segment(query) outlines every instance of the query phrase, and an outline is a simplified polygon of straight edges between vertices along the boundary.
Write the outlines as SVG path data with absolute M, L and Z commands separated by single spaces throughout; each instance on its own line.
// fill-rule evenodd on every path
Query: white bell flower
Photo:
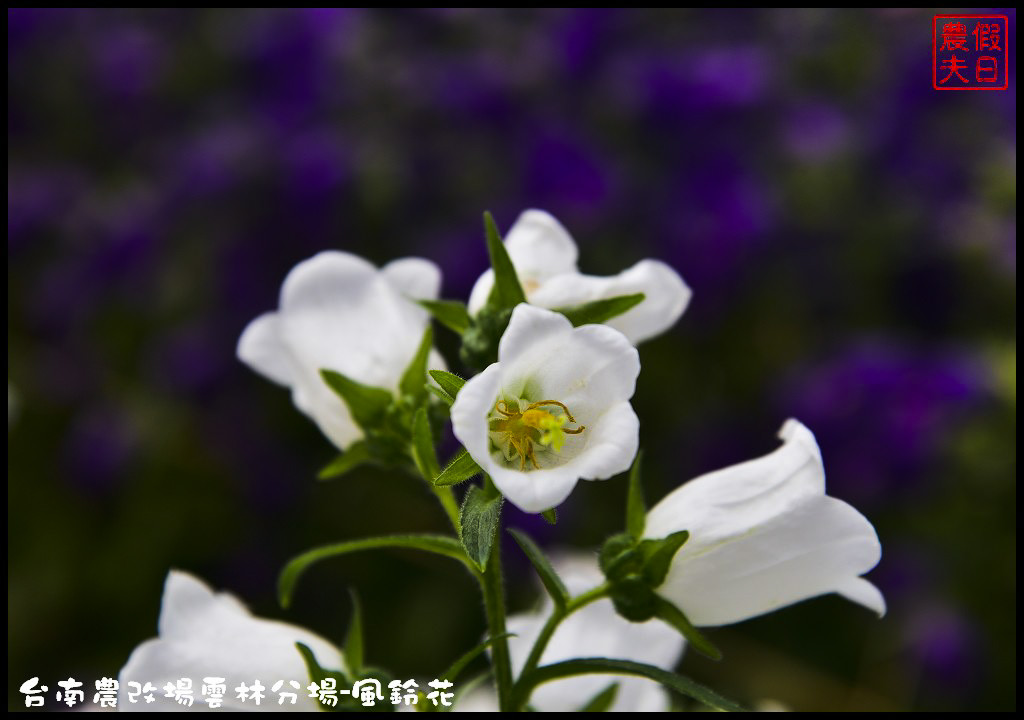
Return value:
M 498 361 L 464 384 L 450 412 L 454 433 L 471 456 L 508 500 L 526 512 L 542 512 L 563 502 L 580 479 L 606 479 L 629 469 L 638 448 L 639 421 L 630 404 L 640 367 L 637 351 L 620 332 L 599 324 L 574 328 L 563 315 L 522 303 L 514 309 L 507 329 L 499 342 Z
M 779 432 L 784 444 L 769 455 L 704 475 L 673 491 L 647 513 L 645 538 L 663 538 L 676 531 L 689 530 L 689 538 L 673 559 L 666 580 L 656 591 L 683 611 L 695 626 L 715 626 L 739 622 L 818 595 L 835 592 L 882 615 L 886 604 L 878 589 L 862 576 L 880 561 L 881 547 L 872 524 L 848 503 L 825 495 L 825 477 L 820 450 L 811 431 L 796 420 L 788 420 Z
M 685 642 L 676 630 L 657 619 L 635 624 L 618 616 L 610 598 L 604 598 L 583 607 L 564 620 L 552 636 L 540 660 L 542 666 L 576 658 L 603 657 L 633 661 L 672 670 L 681 658 Z M 622 712 L 643 712 L 666 711 L 669 706 L 669 693 L 655 681 L 635 676 L 591 674 L 564 678 L 540 685 L 532 693 L 530 704 L 541 711 L 566 712 L 577 710 L 612 683 L 619 685 L 611 711 Z M 553 609 L 553 602 L 545 595 L 544 607 L 538 612 L 512 615 L 507 619 L 507 631 L 514 634 L 508 641 L 514 674 L 519 675 L 536 640 Z M 576 554 L 551 557 L 552 563 L 571 595 L 579 595 L 603 583 L 604 578 L 593 555 Z
M 207 709 L 202 689 L 206 677 L 222 678 L 226 690 L 220 710 L 287 710 L 316 711 L 320 709 L 316 700 L 308 697 L 309 673 L 295 643 L 301 642 L 310 648 L 322 668 L 345 670 L 341 652 L 327 641 L 307 630 L 286 623 L 256 618 L 233 595 L 214 592 L 202 581 L 184 572 L 172 571 L 167 575 L 158 626 L 159 637 L 144 642 L 135 649 L 119 675 L 118 709 L 124 711 L 162 711 Z M 183 678 L 190 679 L 194 701 L 191 706 L 179 704 L 174 697 L 165 697 L 164 686 L 168 683 L 174 686 Z M 243 701 L 238 698 L 235 688 L 243 684 L 251 687 L 257 680 L 264 688 L 265 696 L 257 706 L 252 698 Z M 130 683 L 152 684 L 154 702 L 147 703 L 142 695 L 129 702 Z M 278 681 L 284 681 L 281 691 L 297 694 L 296 704 L 279 705 L 278 695 L 271 690 Z M 302 689 L 297 690 L 290 684 L 297 681 Z
M 692 293 L 677 272 L 663 262 L 649 259 L 643 260 L 615 276 L 599 277 L 580 273 L 577 266 L 578 250 L 572 238 L 562 225 L 549 213 L 536 209 L 523 212 L 506 235 L 504 243 L 529 303 L 549 309 L 566 308 L 623 295 L 645 293 L 644 302 L 604 323 L 622 332 L 634 345 L 654 337 L 669 329 L 679 318 L 687 307 Z M 489 269 L 476 281 L 467 307 L 471 315 L 477 314 L 486 303 L 494 284 L 494 271 Z
M 320 374 L 321 369 L 333 370 L 363 384 L 396 392 L 403 374 L 417 351 L 429 321 L 428 313 L 411 300 L 437 298 L 441 280 L 439 268 L 425 259 L 413 258 L 398 259 L 379 270 L 361 257 L 338 251 L 326 251 L 300 263 L 287 275 L 281 290 L 279 311 L 263 314 L 248 324 L 238 342 L 237 355 L 242 361 L 271 380 L 290 388 L 295 406 L 311 418 L 339 449 L 346 449 L 363 435 L 344 402 L 327 386 Z M 431 369 L 445 369 L 443 359 L 433 350 L 428 363 Z
M 542 666 L 577 658 L 606 657 L 648 664 L 672 671 L 681 658 L 685 642 L 676 630 L 657 619 L 641 623 L 630 622 L 617 615 L 611 599 L 604 598 L 579 609 L 562 622 L 550 639 L 538 663 Z M 533 692 L 528 705 L 541 712 L 575 712 L 614 682 L 618 684 L 614 702 L 607 710 L 614 712 L 660 712 L 669 710 L 669 693 L 656 682 L 641 677 L 610 674 L 590 674 L 559 679 L 540 685 Z M 544 605 L 537 611 L 510 615 L 506 622 L 507 631 L 514 634 L 508 640 L 514 675 L 520 675 L 531 650 L 553 610 L 551 599 L 545 595 Z M 605 581 L 594 556 L 578 553 L 551 556 L 552 564 L 571 595 L 578 595 L 600 585 Z M 458 699 L 455 712 L 498 711 L 497 697 L 492 686 L 475 689 Z

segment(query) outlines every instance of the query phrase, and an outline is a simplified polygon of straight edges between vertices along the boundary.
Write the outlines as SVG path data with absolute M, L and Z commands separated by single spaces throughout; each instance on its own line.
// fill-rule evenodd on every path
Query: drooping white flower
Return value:
M 886 605 L 879 590 L 862 576 L 880 561 L 880 542 L 870 522 L 849 504 L 825 495 L 825 478 L 821 454 L 812 432 L 796 420 L 788 420 L 779 432 L 784 444 L 771 454 L 695 478 L 668 495 L 648 513 L 644 535 L 648 538 L 662 538 L 681 530 L 689 530 L 689 538 L 673 559 L 666 580 L 656 591 L 683 611 L 695 626 L 715 626 L 738 622 L 819 595 L 835 592 L 882 615 Z
M 642 623 L 629 622 L 617 614 L 611 600 L 606 598 L 592 603 L 575 612 L 562 622 L 549 641 L 540 661 L 541 666 L 576 658 L 603 657 L 634 661 L 672 670 L 681 658 L 685 642 L 676 630 L 657 619 Z M 613 683 L 619 685 L 609 712 L 657 712 L 669 709 L 669 693 L 658 684 L 642 677 L 608 674 L 590 674 L 559 679 L 540 685 L 533 692 L 528 704 L 540 712 L 569 712 L 578 710 Z M 519 675 L 545 623 L 553 611 L 553 602 L 545 595 L 544 605 L 537 611 L 512 615 L 507 620 L 507 631 L 514 634 L 508 640 L 514 676 Z M 578 553 L 554 554 L 550 560 L 572 596 L 578 595 L 599 585 L 605 581 L 594 556 Z M 492 686 L 477 688 L 458 700 L 455 712 L 498 711 L 497 699 Z
M 611 600 L 606 598 L 592 603 L 577 611 L 564 620 L 552 636 L 539 664 L 545 665 L 575 658 L 602 657 L 627 660 L 654 665 L 671 671 L 683 656 L 684 640 L 674 628 L 656 619 L 643 623 L 633 623 L 617 615 Z M 666 711 L 670 705 L 667 690 L 651 680 L 633 676 L 593 674 L 565 678 L 540 685 L 533 692 L 530 703 L 540 711 L 575 711 L 614 682 L 619 685 L 611 711 L 626 712 Z M 514 674 L 519 674 L 543 626 L 553 609 L 553 603 L 545 595 L 545 606 L 538 612 L 513 615 L 508 618 L 507 631 L 516 635 L 508 639 Z M 595 556 L 576 554 L 552 557 L 552 563 L 571 595 L 578 595 L 600 585 L 604 580 Z
M 521 214 L 506 236 L 504 242 L 529 303 L 550 309 L 571 307 L 598 300 L 638 293 L 646 294 L 643 302 L 621 315 L 608 320 L 606 324 L 621 331 L 634 345 L 656 336 L 670 328 L 686 309 L 692 293 L 675 270 L 663 262 L 649 259 L 643 260 L 615 276 L 599 277 L 580 273 L 577 266 L 578 250 L 571 236 L 553 216 L 541 210 L 527 210 Z M 485 305 L 494 283 L 493 270 L 487 270 L 474 285 L 468 305 L 469 312 L 474 315 Z
M 321 667 L 345 671 L 341 652 L 324 639 L 302 628 L 281 622 L 255 618 L 233 595 L 214 592 L 202 581 L 184 572 L 171 571 L 166 580 L 158 626 L 159 637 L 144 642 L 134 650 L 119 676 L 118 710 L 186 710 L 190 708 L 164 696 L 164 687 L 168 682 L 175 686 L 181 678 L 191 679 L 194 700 L 191 709 L 205 708 L 201 689 L 206 677 L 222 678 L 226 689 L 221 710 L 281 710 L 277 695 L 270 690 L 279 681 L 284 681 L 282 691 L 297 694 L 296 705 L 286 705 L 288 710 L 319 711 L 317 700 L 308 697 L 309 674 L 295 643 L 301 642 L 310 648 Z M 241 684 L 252 686 L 258 679 L 266 695 L 258 707 L 252 699 L 241 702 L 234 689 Z M 155 701 L 149 704 L 140 696 L 132 704 L 127 697 L 133 682 L 142 685 L 153 684 Z M 297 681 L 303 690 L 295 690 L 290 681 Z
M 621 333 L 603 325 L 586 325 L 575 329 L 563 315 L 522 303 L 515 308 L 498 348 L 498 361 L 464 384 L 450 412 L 455 435 L 507 499 L 525 512 L 542 512 L 563 502 L 579 479 L 606 479 L 628 469 L 638 449 L 639 422 L 630 404 L 640 367 L 637 351 Z
M 431 262 L 417 258 L 398 259 L 379 270 L 363 258 L 344 252 L 328 250 L 298 264 L 287 276 L 281 290 L 279 310 L 259 316 L 246 327 L 238 343 L 237 357 L 264 376 L 291 389 L 294 404 L 317 423 L 321 430 L 342 451 L 363 436 L 344 402 L 324 383 L 319 371 L 331 369 L 363 384 L 396 391 L 403 373 L 414 356 L 429 322 L 428 313 L 411 300 L 438 298 L 441 271 Z M 433 351 L 428 365 L 433 369 L 445 369 L 443 359 Z

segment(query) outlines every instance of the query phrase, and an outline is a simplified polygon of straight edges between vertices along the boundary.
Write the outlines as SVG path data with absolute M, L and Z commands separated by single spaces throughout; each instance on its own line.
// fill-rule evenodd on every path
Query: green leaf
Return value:
M 454 400 L 467 381 L 452 373 L 441 370 L 430 370 L 429 374 L 441 388 Z
M 579 712 L 607 712 L 614 702 L 619 688 L 619 683 L 613 683 L 596 695 L 582 707 L 580 708 Z
M 428 383 L 425 388 L 443 402 L 450 408 L 454 402 L 454 398 L 442 389 Z
M 559 308 L 555 310 L 568 318 L 574 326 L 603 323 L 626 312 L 642 302 L 646 298 L 642 292 L 634 294 L 623 295 L 601 300 L 594 301 L 573 307 Z
M 469 480 L 483 471 L 464 448 L 458 452 L 441 473 L 433 479 L 433 485 L 438 486 L 451 486 Z
M 352 616 L 343 647 L 343 655 L 350 671 L 359 676 L 363 674 L 364 660 L 364 652 L 363 625 L 361 605 L 355 590 L 349 590 L 352 606 Z
M 453 682 L 461 673 L 474 659 L 485 651 L 495 640 L 515 636 L 515 633 L 504 633 L 492 638 L 488 638 L 461 656 L 443 673 L 436 677 Z
M 339 455 L 316 475 L 319 480 L 326 480 L 336 478 L 349 472 L 358 466 L 370 461 L 371 457 L 368 445 L 361 440 L 354 443 L 343 453 Z
M 642 450 L 637 455 L 630 471 L 626 510 L 626 527 L 629 535 L 638 540 L 643 536 L 646 520 L 646 509 L 640 475 L 642 456 Z
M 550 525 L 556 525 L 557 521 L 557 510 L 554 508 L 550 508 L 542 512 L 541 514 L 545 521 Z
M 320 372 L 323 379 L 333 391 L 343 399 L 356 423 L 365 429 L 377 427 L 394 399 L 391 393 L 384 389 L 365 385 L 349 378 L 340 373 L 323 368 Z
M 453 331 L 461 335 L 469 327 L 470 317 L 466 305 L 458 301 L 440 300 L 418 300 L 417 303 L 426 309 L 434 318 Z
M 418 399 L 424 396 L 426 392 L 428 358 L 433 344 L 433 328 L 428 324 L 416 353 L 404 373 L 399 385 L 401 393 Z
M 568 591 L 544 553 L 534 542 L 531 538 L 524 533 L 516 529 L 508 529 L 509 532 L 529 559 L 541 580 L 546 590 L 559 610 L 564 609 L 570 598 Z
M 623 660 L 603 658 L 582 658 L 551 664 L 538 668 L 531 673 L 524 691 L 529 691 L 538 685 L 561 678 L 587 674 L 613 674 L 632 675 L 649 678 L 674 691 L 703 703 L 713 709 L 731 712 L 745 712 L 743 707 L 721 696 L 712 690 L 684 676 L 669 672 L 655 666 Z
M 721 660 L 722 654 L 711 642 L 706 639 L 688 619 L 683 612 L 673 604 L 660 596 L 656 596 L 656 616 L 665 622 L 676 628 L 697 651 L 714 660 Z
M 659 587 L 663 584 L 671 565 L 672 559 L 689 538 L 689 531 L 683 530 L 671 534 L 665 538 L 656 540 L 650 538 L 641 542 L 641 548 L 644 554 L 643 572 L 645 580 L 652 589 Z
M 289 606 L 297 581 L 310 566 L 324 559 L 366 550 L 386 548 L 400 548 L 417 549 L 438 554 L 458 560 L 469 568 L 473 569 L 459 541 L 452 537 L 434 534 L 408 534 L 359 539 L 332 544 L 312 549 L 293 558 L 283 569 L 278 581 L 278 594 L 280 603 L 285 609 Z
M 484 219 L 486 240 L 492 267 L 494 271 L 494 286 L 488 300 L 487 305 L 490 309 L 497 310 L 513 307 L 526 301 L 525 295 L 520 284 L 513 264 L 503 243 L 493 217 L 490 212 L 484 212 Z
M 500 513 L 503 497 L 499 494 L 491 494 L 475 485 L 470 487 L 463 502 L 461 513 L 462 544 L 468 556 L 475 564 L 481 572 L 485 571 L 500 520 Z
M 433 443 L 433 438 L 428 415 L 425 407 L 421 407 L 415 412 L 412 428 L 412 453 L 414 461 L 424 479 L 431 481 L 440 474 L 440 469 Z

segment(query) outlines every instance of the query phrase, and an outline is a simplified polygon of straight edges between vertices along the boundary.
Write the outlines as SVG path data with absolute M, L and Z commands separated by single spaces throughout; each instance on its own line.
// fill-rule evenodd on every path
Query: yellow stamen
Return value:
M 555 400 L 547 400 L 531 403 L 523 411 L 519 411 L 520 403 L 503 399 L 496 402 L 494 408 L 497 417 L 492 416 L 489 427 L 492 432 L 504 435 L 505 458 L 511 461 L 516 454 L 520 459 L 520 469 L 525 471 L 528 460 L 534 469 L 541 469 L 535 451 L 535 443 L 539 443 L 557 452 L 561 451 L 565 443 L 565 435 L 579 435 L 585 430 L 585 426 L 568 429 L 564 427 L 567 422 L 576 423 L 575 419 L 565 404 Z M 546 409 L 546 407 L 555 407 L 562 411 L 558 415 Z

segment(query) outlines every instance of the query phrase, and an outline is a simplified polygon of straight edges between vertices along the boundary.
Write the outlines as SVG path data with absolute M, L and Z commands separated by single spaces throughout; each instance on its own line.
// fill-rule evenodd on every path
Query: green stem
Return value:
M 484 596 L 489 635 L 492 639 L 492 657 L 500 710 L 506 712 L 514 709 L 512 702 L 513 681 L 506 626 L 506 616 L 500 546 L 500 536 L 494 540 L 485 571 L 480 573 L 479 577 Z
M 516 685 L 515 692 L 515 705 L 517 709 L 528 701 L 528 692 L 525 697 L 521 697 L 525 688 L 521 686 L 526 678 L 535 671 L 546 648 L 557 627 L 571 614 L 591 603 L 607 596 L 611 585 L 605 583 L 572 599 L 561 610 L 556 606 L 543 627 L 525 663 Z
M 461 537 L 461 533 L 460 510 L 451 487 L 438 487 L 431 484 L 429 479 L 426 479 L 428 485 L 441 504 L 451 523 L 455 531 L 457 537 Z

